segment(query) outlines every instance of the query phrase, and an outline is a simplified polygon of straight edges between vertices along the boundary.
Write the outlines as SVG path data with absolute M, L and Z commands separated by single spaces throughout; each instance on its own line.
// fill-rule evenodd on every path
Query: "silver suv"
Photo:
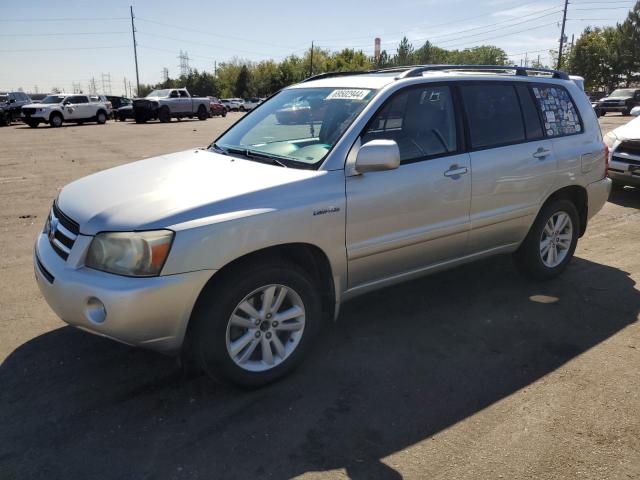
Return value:
M 605 150 L 596 116 L 585 94 L 562 72 L 509 67 L 427 66 L 348 74 L 323 74 L 283 90 L 242 118 L 205 150 L 191 150 L 140 161 L 101 172 L 68 184 L 57 197 L 34 252 L 39 287 L 52 308 L 66 323 L 130 344 L 189 357 L 211 376 L 247 386 L 264 385 L 291 371 L 306 355 L 324 319 L 336 319 L 341 303 L 366 292 L 496 254 L 512 254 L 519 270 L 536 279 L 552 279 L 566 268 L 590 218 L 601 209 L 610 192 Z M 276 113 L 291 104 L 306 104 L 305 112 L 292 114 L 281 124 Z

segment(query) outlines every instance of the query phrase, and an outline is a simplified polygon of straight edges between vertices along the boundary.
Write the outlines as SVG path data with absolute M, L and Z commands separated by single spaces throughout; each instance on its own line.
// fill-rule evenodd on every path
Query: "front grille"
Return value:
M 611 101 L 605 101 L 601 103 L 605 106 L 617 107 L 615 106 L 624 106 L 626 103 L 623 101 L 613 100 L 609 100 Z
M 615 161 L 640 166 L 640 160 L 628 158 L 629 157 L 621 157 L 615 155 L 615 153 L 612 157 L 612 160 Z
M 61 257 L 66 260 L 68 257 L 79 233 L 79 225 L 63 213 L 59 208 L 56 203 L 54 203 L 47 222 L 48 222 L 47 234 L 51 245 L 54 250 Z
M 35 113 L 36 111 L 36 109 L 34 108 L 22 108 L 22 113 L 26 115 L 31 115 Z
M 623 141 L 616 149 L 616 153 L 624 153 L 633 155 L 640 156 L 640 142 L 636 141 Z

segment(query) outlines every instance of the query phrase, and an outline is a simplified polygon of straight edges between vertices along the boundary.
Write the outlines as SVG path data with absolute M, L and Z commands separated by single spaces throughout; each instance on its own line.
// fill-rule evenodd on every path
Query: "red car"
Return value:
M 225 117 L 227 113 L 226 107 L 221 103 L 219 99 L 215 97 L 209 96 L 210 102 L 210 116 L 220 116 Z

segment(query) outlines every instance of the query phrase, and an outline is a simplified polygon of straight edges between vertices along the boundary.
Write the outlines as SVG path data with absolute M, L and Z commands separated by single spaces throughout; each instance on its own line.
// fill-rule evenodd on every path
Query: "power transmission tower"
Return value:
M 37 94 L 39 93 L 38 88 L 38 86 L 36 85 L 34 85 L 34 93 Z
M 102 86 L 102 90 L 103 94 L 108 95 L 106 94 L 111 95 L 112 91 L 111 90 L 111 80 L 110 73 L 106 74 L 102 73 L 101 76 Z
M 566 42 L 565 31 L 566 20 L 568 4 L 568 0 L 565 0 L 561 33 L 559 44 L 558 59 L 557 65 L 557 69 L 560 69 L 562 61 L 563 47 L 564 43 Z
M 135 34 L 134 16 L 132 6 L 130 6 L 131 21 L 134 51 L 134 54 L 136 73 L 137 91 L 141 90 L 140 89 L 139 74 L 138 67 L 137 50 L 137 46 Z
M 162 74 L 161 79 L 162 77 L 162 82 L 165 83 L 169 80 L 169 71 L 167 67 L 164 67 L 162 70 Z
M 180 55 L 179 53 L 178 59 L 180 60 L 180 64 L 179 66 L 180 70 L 180 74 L 181 76 L 185 76 L 189 75 L 190 71 L 189 62 L 189 57 L 187 52 L 185 51 L 180 50 Z
M 72 93 L 76 94 L 81 93 L 81 84 L 79 83 L 72 83 L 72 88 L 73 92 Z
M 94 77 L 92 77 L 89 83 L 89 93 L 94 95 L 97 94 L 97 89 L 96 82 Z

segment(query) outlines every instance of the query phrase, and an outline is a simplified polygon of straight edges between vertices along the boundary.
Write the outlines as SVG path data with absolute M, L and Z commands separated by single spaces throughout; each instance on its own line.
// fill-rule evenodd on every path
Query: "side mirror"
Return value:
M 72 103 L 68 100 L 67 100 L 63 102 L 63 105 L 69 105 Z
M 355 169 L 358 173 L 362 173 L 397 169 L 400 164 L 400 155 L 399 148 L 396 142 L 392 140 L 384 140 L 380 139 L 370 141 L 360 147 L 356 158 Z

